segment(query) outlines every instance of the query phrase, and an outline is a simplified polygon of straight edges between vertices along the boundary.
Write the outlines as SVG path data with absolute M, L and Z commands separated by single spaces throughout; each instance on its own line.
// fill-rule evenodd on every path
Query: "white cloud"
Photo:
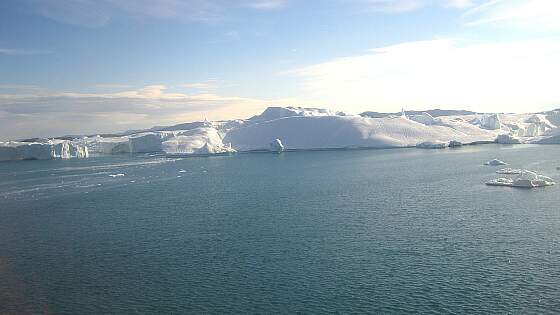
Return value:
M 466 25 L 473 26 L 480 26 L 484 25 L 489 26 L 513 28 L 517 28 L 546 31 L 547 33 L 560 31 L 560 1 L 556 0 L 493 0 L 469 10 L 464 17 L 469 20 Z
M 283 100 L 264 100 L 232 96 L 224 96 L 205 92 L 193 94 L 167 92 L 167 87 L 163 85 L 151 85 L 135 90 L 129 90 L 112 93 L 91 93 L 54 91 L 35 87 L 19 89 L 17 85 L 6 85 L 8 92 L 0 91 L 0 140 L 27 138 L 28 137 L 55 136 L 67 134 L 87 134 L 111 132 L 150 127 L 155 125 L 170 124 L 201 120 L 205 117 L 212 119 L 247 118 L 273 104 L 285 104 Z
M 474 5 L 474 0 L 359 0 L 357 1 L 365 5 L 370 9 L 377 11 L 388 12 L 404 12 L 413 11 L 422 8 L 430 6 L 439 6 L 457 8 L 466 8 Z
M 397 45 L 374 49 L 368 54 L 342 58 L 296 70 L 295 74 L 303 78 L 302 93 L 308 100 L 331 104 L 344 110 L 358 112 L 364 110 L 395 111 L 402 107 L 418 109 L 437 107 L 462 108 L 478 111 L 508 111 L 525 112 L 549 109 L 560 104 L 560 91 L 557 87 L 557 75 L 560 71 L 560 38 L 494 43 L 466 43 L 449 39 L 405 43 Z
M 278 9 L 283 7 L 287 5 L 287 1 L 285 0 L 252 0 L 254 1 L 250 1 L 245 5 L 248 7 L 256 9 L 265 10 L 269 10 Z

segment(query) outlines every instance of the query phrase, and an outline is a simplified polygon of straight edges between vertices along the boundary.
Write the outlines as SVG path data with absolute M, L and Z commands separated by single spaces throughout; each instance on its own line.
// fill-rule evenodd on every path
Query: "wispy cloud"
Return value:
M 336 59 L 328 62 L 297 69 L 295 74 L 303 79 L 302 95 L 311 100 L 316 100 L 340 106 L 347 106 L 347 111 L 374 110 L 396 111 L 403 106 L 418 109 L 437 106 L 464 108 L 481 111 L 487 110 L 524 112 L 546 109 L 556 106 L 560 100 L 560 91 L 557 87 L 556 78 L 560 70 L 560 38 L 492 43 L 471 43 L 448 39 L 404 43 L 392 46 L 377 48 L 366 54 Z
M 217 86 L 216 81 L 205 81 L 207 82 L 202 82 L 190 83 L 182 84 L 181 87 L 189 89 L 204 90 L 213 90 L 217 88 Z
M 70 1 L 48 0 L 23 0 L 21 1 L 30 4 L 31 11 L 53 20 L 68 24 L 91 28 L 103 27 L 112 20 L 123 15 L 139 18 L 164 19 L 191 22 L 216 23 L 222 20 L 231 13 L 231 9 L 237 7 L 260 10 L 270 10 L 282 8 L 286 5 L 287 0 L 242 0 L 238 1 L 222 0 L 88 0 Z
M 476 0 L 353 0 L 371 10 L 385 12 L 392 12 L 396 13 L 413 11 L 419 9 L 430 6 L 438 6 L 462 9 L 473 6 Z
M 493 0 L 473 8 L 465 13 L 465 17 L 468 21 L 466 24 L 470 26 L 487 26 L 528 29 L 533 30 L 540 30 L 548 32 L 555 31 L 560 31 L 560 1 L 554 0 Z
M 96 84 L 92 86 L 91 87 L 95 89 L 123 89 L 132 88 L 132 85 L 127 84 L 111 83 L 103 83 L 99 84 Z
M 267 100 L 230 96 L 225 96 L 207 92 L 200 92 L 191 94 L 168 92 L 166 85 L 152 85 L 134 90 L 127 90 L 111 93 L 88 93 L 69 91 L 55 91 L 43 89 L 0 92 L 0 140 L 39 136 L 52 136 L 56 135 L 110 132 L 149 127 L 156 125 L 169 124 L 200 120 L 206 117 L 210 119 L 241 118 L 250 116 L 272 104 L 282 104 L 282 100 Z
M 26 55 L 36 55 L 49 54 L 53 52 L 49 50 L 31 49 L 22 49 L 4 48 L 0 47 L 0 54 L 7 55 L 11 55 L 16 56 L 21 55 L 25 56 Z
M 247 7 L 255 9 L 264 10 L 272 10 L 281 8 L 286 6 L 288 1 L 284 0 L 252 0 L 254 1 L 249 1 L 244 5 Z

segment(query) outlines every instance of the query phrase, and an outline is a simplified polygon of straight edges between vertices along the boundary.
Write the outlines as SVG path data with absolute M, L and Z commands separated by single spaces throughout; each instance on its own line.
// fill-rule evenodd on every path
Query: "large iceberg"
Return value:
M 427 126 L 402 117 L 373 118 L 357 116 L 293 116 L 273 120 L 250 124 L 230 130 L 224 137 L 224 141 L 231 143 L 234 148 L 241 151 L 256 150 L 267 150 L 271 139 L 279 138 L 290 144 L 290 149 L 319 149 L 342 148 L 365 148 L 413 147 L 417 144 L 428 141 L 440 141 L 448 143 L 453 140 L 465 143 L 471 143 L 477 141 L 493 141 L 496 136 L 495 132 L 483 129 L 463 121 L 455 123 L 452 127 L 445 125 L 435 125 Z
M 86 157 L 90 154 L 105 154 L 163 152 L 170 154 L 218 154 L 236 151 L 271 150 L 277 151 L 280 147 L 278 143 L 271 144 L 271 139 L 281 139 L 280 143 L 288 143 L 290 149 L 327 149 L 408 147 L 431 148 L 455 147 L 464 144 L 497 143 L 503 144 L 520 143 L 560 144 L 560 110 L 534 114 L 477 114 L 472 112 L 439 110 L 431 111 L 414 111 L 391 114 L 371 112 L 357 116 L 316 108 L 294 107 L 269 107 L 262 113 L 251 118 L 221 121 L 205 121 L 185 123 L 167 127 L 155 127 L 141 131 L 131 131 L 113 135 L 86 137 L 67 140 L 31 139 L 27 142 L 10 141 L 0 143 L 0 160 L 69 158 L 74 157 Z
M 20 142 L 14 141 L 4 142 L 0 142 L 0 161 L 13 160 L 39 160 L 61 158 L 59 159 L 78 158 L 87 158 L 89 154 L 87 146 L 67 140 L 44 140 L 39 142 Z
M 158 133 L 151 132 L 147 133 L 143 133 L 130 136 L 128 139 L 129 140 L 130 152 L 135 153 L 140 153 L 157 152 L 162 151 L 162 134 Z
M 234 152 L 236 151 L 230 145 L 226 145 L 225 146 L 219 133 L 215 128 L 209 127 L 201 127 L 186 131 L 180 132 L 176 136 L 165 141 L 162 144 L 163 151 L 168 155 L 178 156 L 183 155 L 197 155 L 220 154 Z
M 521 143 L 519 139 L 508 134 L 500 134 L 502 135 L 498 135 L 495 141 L 499 144 L 519 144 Z

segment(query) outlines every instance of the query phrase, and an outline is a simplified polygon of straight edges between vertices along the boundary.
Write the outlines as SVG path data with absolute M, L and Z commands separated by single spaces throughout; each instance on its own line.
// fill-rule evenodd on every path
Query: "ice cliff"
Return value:
M 33 160 L 54 159 L 58 158 L 62 159 L 75 158 L 87 158 L 89 155 L 88 147 L 84 145 L 66 140 L 45 140 L 40 142 L 20 142 L 14 141 L 4 142 L 0 142 L 0 161 L 13 160 Z
M 0 160 L 43 159 L 86 157 L 90 154 L 108 154 L 162 152 L 170 155 L 217 154 L 239 151 L 268 150 L 275 151 L 305 149 L 382 148 L 401 147 L 436 148 L 455 147 L 464 144 L 491 143 L 512 144 L 523 143 L 560 144 L 560 110 L 530 114 L 480 114 L 463 111 L 434 110 L 407 112 L 403 110 L 399 115 L 376 113 L 358 116 L 316 108 L 294 107 L 269 107 L 260 114 L 247 119 L 193 122 L 166 127 L 155 127 L 145 131 L 131 132 L 110 136 L 94 136 L 78 138 L 71 140 L 35 140 L 31 142 L 0 142 Z

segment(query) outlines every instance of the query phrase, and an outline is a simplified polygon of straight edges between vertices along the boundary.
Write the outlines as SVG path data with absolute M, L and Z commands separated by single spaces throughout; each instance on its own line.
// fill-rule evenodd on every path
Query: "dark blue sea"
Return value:
M 560 181 L 560 146 L 510 146 L 482 145 L 442 150 L 409 149 L 287 152 L 280 154 L 256 153 L 226 156 L 168 159 L 159 155 L 125 155 L 74 160 L 0 162 L 0 314 L 207 314 L 302 313 L 306 314 L 347 313 L 399 314 L 403 313 L 444 314 L 551 314 L 560 312 L 560 185 L 532 190 L 484 186 L 485 181 L 497 177 L 496 168 L 481 165 L 494 157 L 508 162 L 510 167 L 532 169 Z

